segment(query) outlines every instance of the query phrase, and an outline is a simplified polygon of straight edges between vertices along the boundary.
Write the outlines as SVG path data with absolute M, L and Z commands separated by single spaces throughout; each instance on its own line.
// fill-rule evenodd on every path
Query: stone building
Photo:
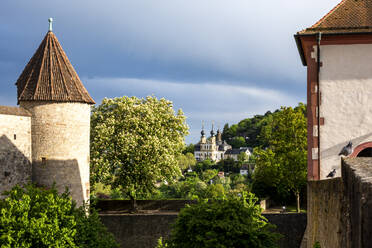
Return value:
M 57 38 L 52 31 L 51 27 L 39 47 L 24 69 L 16 82 L 19 107 L 0 107 L 0 192 L 8 189 L 17 184 L 23 184 L 30 179 L 37 184 L 49 187 L 55 183 L 58 190 L 63 192 L 68 187 L 74 200 L 80 205 L 89 198 L 89 173 L 90 111 L 91 105 L 95 103 L 83 85 L 61 46 Z
M 217 133 L 217 138 L 212 127 L 211 133 L 210 131 L 211 136 L 207 138 L 205 135 L 204 128 L 202 128 L 201 135 L 201 139 L 195 146 L 194 156 L 197 161 L 202 161 L 206 159 L 209 159 L 213 161 L 217 162 L 223 159 L 231 158 L 237 161 L 239 153 L 246 153 L 249 157 L 251 154 L 251 150 L 246 147 L 242 147 L 238 149 L 232 149 L 231 145 L 227 144 L 227 142 L 222 140 L 222 134 L 218 128 Z
M 372 21 L 372 0 L 357 1 L 353 0 L 343 0 L 339 4 L 320 20 L 312 26 L 296 34 L 295 38 L 303 65 L 307 67 L 307 101 L 308 135 L 308 180 L 324 180 L 332 170 L 336 169 L 336 177 L 340 176 L 341 160 L 339 154 L 343 147 L 352 141 L 353 151 L 350 157 L 363 156 L 371 156 L 372 146 Z

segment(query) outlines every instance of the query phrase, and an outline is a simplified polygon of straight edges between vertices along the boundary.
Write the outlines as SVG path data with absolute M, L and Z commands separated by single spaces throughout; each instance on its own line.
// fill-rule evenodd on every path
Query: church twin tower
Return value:
M 27 154 L 27 149 L 31 149 L 31 156 L 29 165 L 33 167 L 28 178 L 38 185 L 49 187 L 55 183 L 58 190 L 62 191 L 68 187 L 74 200 L 80 205 L 89 198 L 89 193 L 90 127 L 90 106 L 95 103 L 83 85 L 54 34 L 50 29 L 44 39 L 16 82 L 19 108 L 12 108 L 4 107 L 0 108 L 0 136 L 9 142 L 13 142 L 18 151 Z M 30 118 L 30 132 L 26 132 L 32 139 L 17 138 L 23 143 L 31 142 L 31 144 L 17 144 L 16 132 L 20 132 L 13 123 L 4 123 L 4 114 L 16 115 L 20 112 L 29 112 L 29 116 L 23 115 L 21 119 L 14 119 L 15 122 Z M 7 174 L 9 178 L 8 184 L 14 185 L 22 181 L 17 175 L 21 169 L 7 168 Z M 1 159 L 6 160 L 0 150 L 0 170 L 6 174 Z M 8 153 L 10 161 L 15 159 L 14 150 Z M 15 166 L 20 161 L 14 161 Z M 3 110 L 8 108 L 8 112 Z M 27 167 L 22 169 L 27 171 Z

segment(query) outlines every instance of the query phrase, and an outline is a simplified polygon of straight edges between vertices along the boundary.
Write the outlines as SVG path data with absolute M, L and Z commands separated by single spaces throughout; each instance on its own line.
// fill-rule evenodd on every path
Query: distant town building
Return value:
M 241 147 L 237 149 L 231 149 L 226 151 L 225 154 L 224 158 L 231 158 L 235 160 L 233 161 L 238 161 L 238 155 L 242 153 L 244 153 L 249 157 L 251 154 L 251 149 L 247 147 Z
M 219 171 L 221 172 L 218 172 L 218 177 L 220 178 L 224 178 L 225 177 L 225 173 L 223 171 Z
M 246 164 L 242 166 L 240 170 L 240 175 L 248 175 L 249 170 L 249 166 Z
M 251 154 L 251 149 L 247 147 L 243 147 L 236 149 L 232 149 L 232 146 L 226 143 L 226 141 L 222 141 L 222 134 L 218 128 L 216 136 L 212 127 L 211 133 L 210 131 L 211 136 L 207 138 L 205 135 L 204 128 L 202 128 L 200 141 L 195 145 L 194 155 L 197 161 L 202 161 L 206 159 L 209 159 L 213 161 L 217 162 L 223 159 L 231 158 L 238 162 L 238 155 L 243 152 L 250 156 Z

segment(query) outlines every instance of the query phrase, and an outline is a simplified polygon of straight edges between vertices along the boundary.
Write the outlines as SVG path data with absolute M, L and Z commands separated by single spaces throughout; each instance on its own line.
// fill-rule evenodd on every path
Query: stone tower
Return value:
M 349 156 L 372 156 L 372 26 L 372 0 L 343 0 L 320 20 L 310 27 L 297 33 L 295 37 L 303 65 L 307 67 L 307 100 L 308 134 L 308 180 L 315 180 L 326 179 L 327 175 L 335 168 L 337 176 L 341 176 L 341 158 L 338 153 L 352 140 L 354 150 Z
M 44 39 L 16 82 L 17 88 L 18 102 L 21 107 L 28 110 L 31 114 L 32 166 L 32 180 L 39 185 L 48 186 L 55 184 L 59 191 L 64 191 L 66 186 L 70 189 L 72 198 L 80 205 L 89 198 L 89 173 L 90 113 L 91 105 L 95 103 L 83 85 L 50 27 Z

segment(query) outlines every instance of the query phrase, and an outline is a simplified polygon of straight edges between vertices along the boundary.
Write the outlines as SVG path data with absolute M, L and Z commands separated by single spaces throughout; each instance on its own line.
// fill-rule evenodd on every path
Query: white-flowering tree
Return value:
M 188 134 L 188 127 L 185 122 L 186 118 L 180 109 L 176 115 L 171 101 L 150 96 L 145 99 L 124 96 L 120 98 L 104 99 L 100 105 L 93 109 L 91 117 L 91 183 L 102 182 L 114 188 L 118 188 L 131 199 L 135 210 L 135 200 L 140 194 L 153 192 L 156 182 L 165 181 L 171 182 L 180 175 L 180 169 L 178 165 L 177 157 L 181 154 L 184 147 L 184 136 Z

